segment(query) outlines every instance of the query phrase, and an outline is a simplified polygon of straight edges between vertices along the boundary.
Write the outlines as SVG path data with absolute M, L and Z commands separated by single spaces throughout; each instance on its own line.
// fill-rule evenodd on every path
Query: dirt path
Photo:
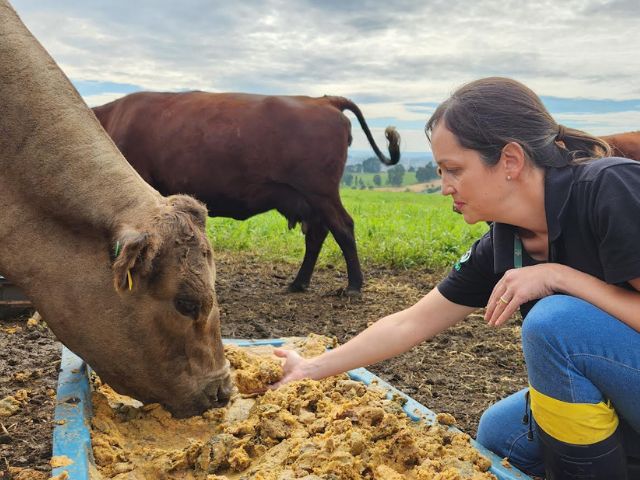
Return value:
M 417 270 L 405 271 L 365 268 L 366 284 L 362 297 L 358 299 L 334 296 L 333 291 L 347 283 L 341 264 L 340 270 L 327 268 L 315 272 L 310 291 L 300 294 L 286 293 L 286 287 L 297 269 L 294 265 L 260 262 L 252 257 L 217 253 L 216 260 L 218 274 L 217 291 L 221 312 L 223 337 L 262 338 L 303 335 L 313 332 L 335 336 L 343 343 L 378 318 L 411 305 L 429 290 L 441 276 Z M 525 386 L 526 378 L 519 340 L 520 329 L 515 323 L 497 330 L 486 327 L 480 317 L 472 316 L 464 323 L 396 358 L 371 367 L 372 371 L 434 411 L 453 413 L 461 429 L 474 436 L 481 412 L 493 402 Z M 53 401 L 48 393 L 55 385 L 59 363 L 59 345 L 48 330 L 26 328 L 25 319 L 0 320 L 0 399 L 24 389 L 32 391 L 17 413 L 0 419 L 0 480 L 9 480 L 8 465 L 35 468 L 44 472 L 50 471 L 47 461 L 50 457 Z

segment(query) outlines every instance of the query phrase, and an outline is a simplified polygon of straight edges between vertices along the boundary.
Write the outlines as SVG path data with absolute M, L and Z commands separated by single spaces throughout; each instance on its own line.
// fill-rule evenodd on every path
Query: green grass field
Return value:
M 361 264 L 409 268 L 419 267 L 434 270 L 446 269 L 469 248 L 475 239 L 479 238 L 487 229 L 486 224 L 466 225 L 461 216 L 451 211 L 451 200 L 440 195 L 383 192 L 343 189 L 341 194 L 344 205 L 354 219 L 357 245 Z M 299 226 L 292 230 L 288 230 L 286 220 L 274 210 L 243 221 L 221 218 L 209 218 L 208 232 L 216 250 L 221 251 L 246 251 L 251 252 L 266 260 L 281 260 L 295 264 L 300 264 L 304 253 L 304 238 Z M 343 254 L 330 234 L 322 249 L 318 264 L 344 265 Z

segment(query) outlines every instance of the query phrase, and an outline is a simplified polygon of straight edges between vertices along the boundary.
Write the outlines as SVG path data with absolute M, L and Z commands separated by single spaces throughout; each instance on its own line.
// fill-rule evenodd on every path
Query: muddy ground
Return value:
M 27 326 L 28 314 L 0 320 L 0 480 L 8 480 L 13 478 L 9 473 L 9 467 L 28 467 L 40 472 L 50 472 L 49 461 L 51 457 L 51 439 L 53 424 L 53 412 L 55 404 L 55 392 L 60 361 L 60 345 L 46 326 L 42 324 Z M 6 415 L 17 407 L 17 411 L 11 415 Z
M 313 332 L 337 337 L 343 343 L 378 318 L 409 306 L 430 290 L 444 274 L 421 271 L 365 268 L 366 284 L 361 298 L 338 297 L 333 293 L 347 283 L 343 264 L 316 270 L 309 292 L 290 294 L 285 289 L 297 269 L 294 265 L 262 262 L 248 255 L 218 253 L 215 258 L 218 272 L 217 291 L 220 306 L 223 336 L 239 338 L 266 338 L 303 335 Z M 520 329 L 517 321 L 499 329 L 488 328 L 479 315 L 474 315 L 458 326 L 398 357 L 369 368 L 373 372 L 436 412 L 450 412 L 456 417 L 460 429 L 474 436 L 482 411 L 493 402 L 525 386 L 526 378 L 523 359 L 519 343 Z M 38 326 L 27 328 L 25 316 L 0 321 L 0 400 L 22 389 L 28 391 L 28 396 L 16 414 L 0 417 L 0 480 L 9 480 L 8 466 L 28 467 L 45 472 L 50 471 L 52 418 L 54 403 L 50 392 L 55 386 L 59 364 L 59 345 L 48 330 Z

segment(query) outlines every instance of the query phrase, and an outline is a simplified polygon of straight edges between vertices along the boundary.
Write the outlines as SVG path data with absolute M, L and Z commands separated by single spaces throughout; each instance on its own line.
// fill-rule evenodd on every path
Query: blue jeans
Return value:
M 523 350 L 528 371 L 529 383 L 547 396 L 569 403 L 597 403 L 609 400 L 616 411 L 625 434 L 627 453 L 635 456 L 640 445 L 640 398 L 640 333 L 594 306 L 578 298 L 562 295 L 554 295 L 540 300 L 528 314 L 523 324 L 522 333 Z M 494 404 L 481 416 L 477 440 L 500 456 L 507 457 L 512 464 L 530 474 L 545 475 L 534 421 L 532 441 L 527 438 L 529 425 L 523 423 L 526 405 L 524 389 Z

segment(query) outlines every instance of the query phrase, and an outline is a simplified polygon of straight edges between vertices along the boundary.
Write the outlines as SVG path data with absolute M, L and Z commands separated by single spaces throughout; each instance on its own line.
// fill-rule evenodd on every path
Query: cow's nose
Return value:
M 224 407 L 229 402 L 233 389 L 233 384 L 230 375 L 226 375 L 225 377 L 213 381 L 205 388 L 205 392 L 213 408 L 217 408 Z

